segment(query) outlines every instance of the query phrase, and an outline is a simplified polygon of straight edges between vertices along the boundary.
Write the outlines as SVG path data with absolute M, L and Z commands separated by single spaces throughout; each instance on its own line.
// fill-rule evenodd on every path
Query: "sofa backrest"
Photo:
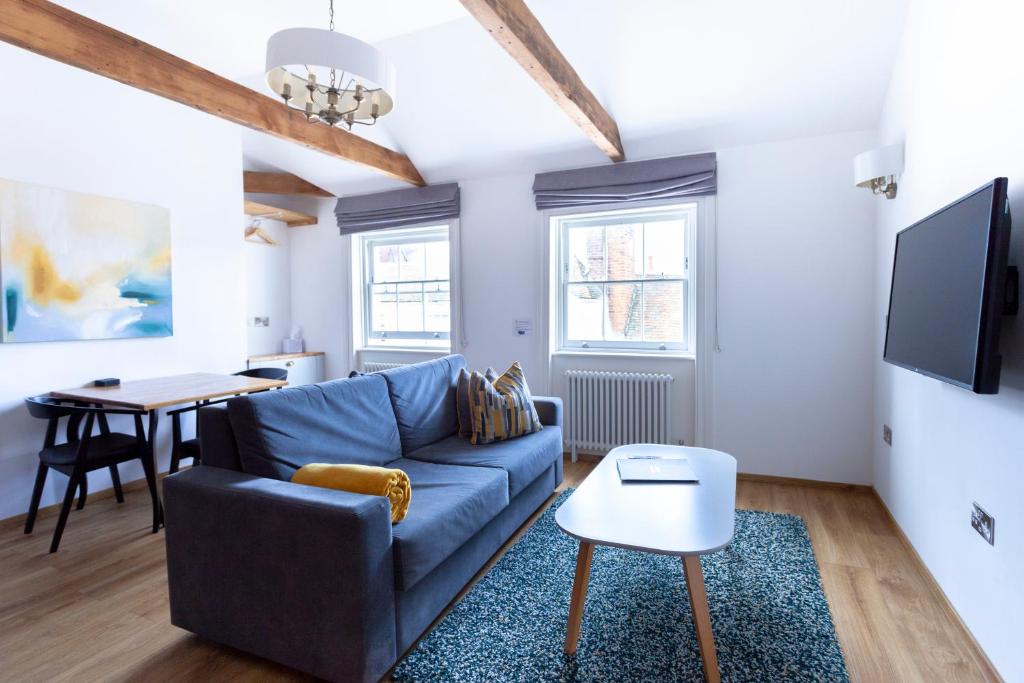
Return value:
M 382 376 L 387 382 L 392 407 L 396 418 L 401 439 L 402 452 L 407 453 L 455 434 L 458 430 L 455 394 L 459 370 L 467 366 L 463 356 L 455 354 L 429 361 L 395 368 L 376 373 Z
M 382 465 L 402 456 L 398 426 L 384 378 L 374 375 L 364 376 L 253 394 L 232 399 L 227 405 L 243 471 L 250 474 L 288 481 L 297 469 L 308 463 L 350 463 L 370 465 Z

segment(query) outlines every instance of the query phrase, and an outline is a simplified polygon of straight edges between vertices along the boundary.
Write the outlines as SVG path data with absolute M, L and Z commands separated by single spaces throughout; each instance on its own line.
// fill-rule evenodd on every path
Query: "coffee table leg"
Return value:
M 574 654 L 576 650 L 584 608 L 594 547 L 592 543 L 580 541 L 574 581 L 572 591 L 564 648 L 565 654 Z
M 686 582 L 698 641 L 702 657 L 705 679 L 710 683 L 719 683 L 720 677 L 703 575 L 699 555 L 682 556 Z

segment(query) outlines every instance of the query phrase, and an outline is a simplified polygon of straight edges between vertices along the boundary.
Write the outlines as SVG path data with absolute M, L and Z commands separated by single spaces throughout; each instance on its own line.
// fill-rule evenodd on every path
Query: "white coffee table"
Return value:
M 736 460 L 728 454 L 708 449 L 647 444 L 617 447 L 610 452 L 556 512 L 556 522 L 564 532 L 580 541 L 564 648 L 569 655 L 576 652 L 594 546 L 598 544 L 681 557 L 707 681 L 719 681 L 716 653 L 699 555 L 718 551 L 731 542 L 734 531 Z M 616 459 L 633 455 L 687 458 L 700 484 L 654 483 L 622 483 L 618 476 Z

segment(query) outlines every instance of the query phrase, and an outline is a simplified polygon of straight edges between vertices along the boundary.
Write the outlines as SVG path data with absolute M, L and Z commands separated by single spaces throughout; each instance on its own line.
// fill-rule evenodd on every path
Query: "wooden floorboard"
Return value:
M 72 513 L 58 554 L 47 553 L 55 521 L 54 511 L 41 512 L 33 536 L 22 535 L 18 519 L 0 523 L 0 679 L 15 681 L 305 681 L 309 678 L 274 664 L 195 637 L 169 624 L 163 534 L 150 534 L 151 511 L 147 492 L 130 485 L 123 506 L 108 496 L 91 496 L 84 510 Z M 800 515 L 807 525 L 852 681 L 999 681 L 998 677 L 872 490 L 859 487 L 828 487 L 758 478 L 738 481 L 737 507 Z M 594 468 L 595 462 L 566 463 L 564 488 L 576 486 Z M 478 575 L 478 579 L 500 556 L 504 549 Z M 529 526 L 529 521 L 506 547 Z

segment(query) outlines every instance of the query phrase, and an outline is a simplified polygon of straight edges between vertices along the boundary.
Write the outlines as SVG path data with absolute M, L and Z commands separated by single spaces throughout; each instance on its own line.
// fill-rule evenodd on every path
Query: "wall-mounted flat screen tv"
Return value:
M 998 178 L 903 230 L 897 235 L 883 360 L 896 365 L 980 393 L 998 393 L 1001 362 L 999 340 L 1004 298 L 1011 225 L 1006 178 Z

